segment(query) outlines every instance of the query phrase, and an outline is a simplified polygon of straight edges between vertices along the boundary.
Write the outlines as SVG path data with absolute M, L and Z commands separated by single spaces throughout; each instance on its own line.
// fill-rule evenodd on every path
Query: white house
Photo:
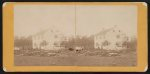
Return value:
M 94 36 L 94 48 L 99 49 L 114 50 L 119 50 L 127 48 L 127 46 L 123 44 L 126 43 L 124 42 L 130 41 L 129 37 L 120 29 L 116 26 L 112 27 L 108 29 L 105 29 L 98 33 Z
M 42 31 L 34 35 L 33 35 L 32 39 L 33 43 L 33 49 L 40 49 L 51 50 L 55 50 L 63 48 L 61 45 L 62 40 L 63 41 L 67 41 L 67 38 L 59 31 L 55 29 L 49 29 Z

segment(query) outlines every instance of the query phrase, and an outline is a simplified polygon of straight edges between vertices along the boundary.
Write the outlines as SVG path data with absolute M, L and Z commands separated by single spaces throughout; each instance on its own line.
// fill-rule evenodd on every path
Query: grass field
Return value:
M 126 54 L 119 56 L 108 57 L 104 56 L 89 56 L 79 55 L 81 56 L 73 55 L 67 56 L 63 55 L 59 56 L 51 56 L 47 57 L 35 56 L 15 56 L 14 62 L 16 66 L 136 66 L 136 54 L 134 53 L 128 53 L 130 54 Z

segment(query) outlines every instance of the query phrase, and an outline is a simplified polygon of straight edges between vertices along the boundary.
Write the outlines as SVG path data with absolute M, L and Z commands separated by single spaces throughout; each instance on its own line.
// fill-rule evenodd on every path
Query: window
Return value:
M 120 38 L 120 35 L 115 36 L 118 38 Z
M 105 38 L 105 35 L 102 37 Z
M 99 39 L 101 39 L 101 36 L 99 36 Z
M 122 47 L 121 44 L 122 43 L 117 42 L 116 45 L 118 47 Z
M 127 47 L 128 46 L 128 42 L 126 41 L 125 40 L 122 44 L 123 47 Z
M 96 44 L 97 48 L 99 45 L 97 42 Z
M 36 43 L 34 43 L 34 46 L 37 47 Z
M 50 31 L 53 32 L 53 30 Z
M 57 44 L 55 41 L 54 43 L 55 47 Z
M 104 46 L 108 46 L 110 43 L 106 40 L 101 44 Z
M 55 38 L 58 38 L 57 34 L 56 36 L 55 34 Z
M 54 42 L 54 46 L 59 47 L 59 43 Z
M 115 32 L 115 30 L 112 31 Z

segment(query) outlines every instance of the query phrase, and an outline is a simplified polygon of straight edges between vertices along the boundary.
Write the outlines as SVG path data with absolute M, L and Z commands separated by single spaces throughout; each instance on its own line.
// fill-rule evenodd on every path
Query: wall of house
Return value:
M 94 38 L 94 47 L 97 48 L 101 49 L 114 50 L 119 50 L 123 48 L 122 45 L 122 44 L 126 39 L 127 38 L 125 34 L 119 30 L 118 29 L 114 29 L 110 31 L 105 34 L 100 35 L 96 35 Z M 105 45 L 102 43 L 106 42 L 108 41 L 109 42 Z M 117 46 L 116 44 L 117 42 Z
M 33 38 L 33 48 L 35 49 L 39 49 L 52 50 L 56 50 L 62 48 L 60 46 L 61 40 L 62 42 L 65 38 L 62 36 L 63 35 L 58 32 L 54 32 L 53 30 L 53 32 L 49 30 L 48 32 L 47 30 L 47 32 L 43 34 L 35 35 Z M 46 45 L 41 46 L 41 43 L 44 41 L 46 41 Z

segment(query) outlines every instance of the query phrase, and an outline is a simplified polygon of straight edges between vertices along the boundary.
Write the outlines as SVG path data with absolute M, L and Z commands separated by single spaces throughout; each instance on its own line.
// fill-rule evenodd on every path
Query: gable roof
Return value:
M 53 27 L 50 28 L 48 28 L 44 30 L 40 31 L 33 35 L 31 36 L 35 36 L 42 35 L 49 31 L 52 33 L 53 32 L 60 32 L 58 31 Z
M 100 35 L 104 35 L 109 32 L 115 29 L 114 28 L 113 26 L 112 28 L 106 29 L 94 35 L 97 35 L 95 36 Z
M 113 30 L 118 29 L 116 25 L 110 28 L 106 29 L 105 29 L 100 32 L 94 35 L 96 35 L 96 36 L 100 35 L 104 35 L 109 32 Z
M 35 34 L 31 36 L 36 36 L 41 35 L 45 33 L 49 30 L 51 29 L 46 29 L 44 30 L 43 30 L 39 32 L 38 32 Z

